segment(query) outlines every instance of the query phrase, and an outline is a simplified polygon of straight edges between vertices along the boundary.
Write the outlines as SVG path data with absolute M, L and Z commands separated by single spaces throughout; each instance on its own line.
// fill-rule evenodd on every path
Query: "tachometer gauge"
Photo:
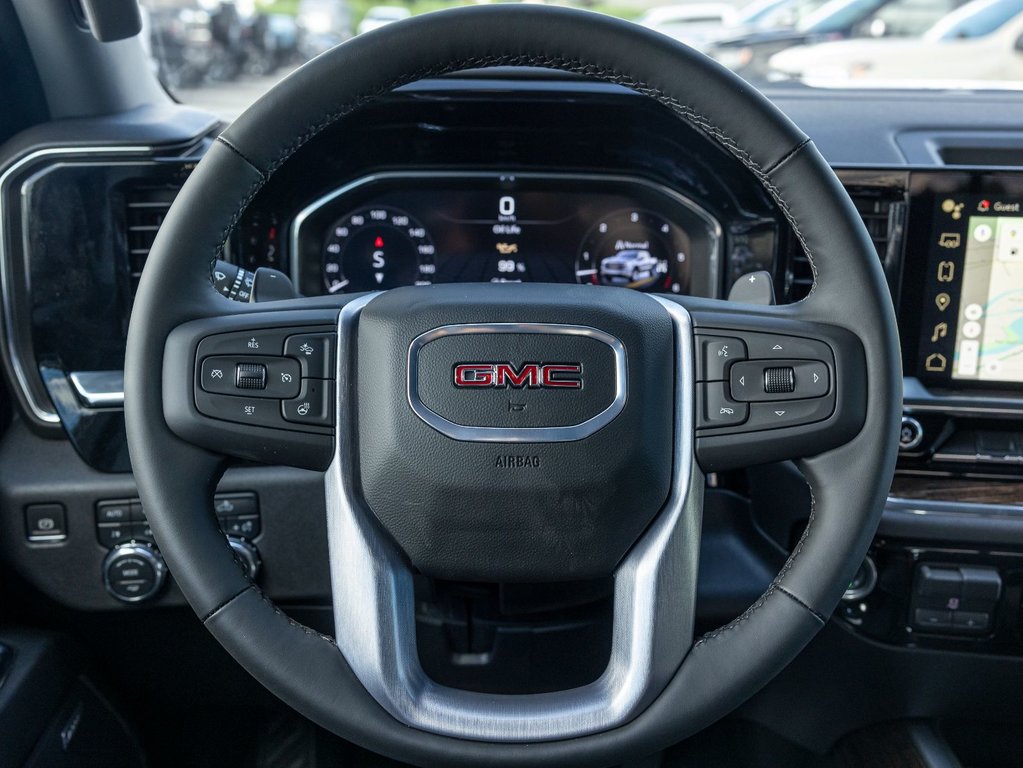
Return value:
M 323 280 L 329 293 L 365 291 L 432 282 L 434 271 L 434 246 L 428 232 L 421 224 L 406 213 L 394 207 L 367 207 L 356 211 L 338 220 L 329 228 L 323 252 Z
M 599 285 L 620 286 L 649 291 L 687 293 L 690 279 L 689 255 L 691 248 L 690 236 L 682 228 L 660 215 L 644 210 L 621 209 L 608 214 L 591 227 L 580 247 L 576 262 L 576 277 L 579 283 Z

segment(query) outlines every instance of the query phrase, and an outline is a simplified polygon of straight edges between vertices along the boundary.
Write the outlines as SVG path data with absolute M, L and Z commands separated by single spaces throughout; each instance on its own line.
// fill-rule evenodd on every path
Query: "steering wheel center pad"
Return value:
M 505 285 L 438 286 L 438 290 L 396 289 L 375 297 L 361 312 L 358 329 L 359 483 L 366 503 L 419 571 L 438 578 L 498 582 L 560 581 L 608 576 L 665 503 L 671 479 L 674 393 L 673 331 L 666 309 L 645 294 L 579 286 L 536 286 L 526 295 Z

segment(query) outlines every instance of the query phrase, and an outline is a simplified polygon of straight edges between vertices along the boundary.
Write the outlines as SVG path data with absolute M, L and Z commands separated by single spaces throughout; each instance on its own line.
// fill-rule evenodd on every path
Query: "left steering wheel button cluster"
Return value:
M 194 397 L 197 410 L 202 414 L 216 419 L 254 426 L 293 430 L 305 427 L 330 427 L 334 420 L 334 389 L 333 382 L 335 335 L 325 329 L 288 327 L 234 332 L 204 337 L 197 347 L 196 360 L 198 369 Z

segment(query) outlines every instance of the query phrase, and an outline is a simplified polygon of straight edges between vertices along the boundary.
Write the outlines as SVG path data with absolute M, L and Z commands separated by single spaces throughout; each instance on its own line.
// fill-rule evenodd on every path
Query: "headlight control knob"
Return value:
M 161 589 L 166 579 L 167 569 L 162 556 L 154 549 L 148 545 L 136 543 L 126 543 L 113 548 L 106 557 L 103 564 L 103 575 L 105 588 L 114 598 L 127 603 L 139 603 L 154 597 Z
M 258 551 L 255 546 L 244 540 L 236 537 L 229 536 L 228 541 L 236 556 L 243 565 L 244 570 L 251 580 L 255 580 L 259 572 L 261 565 L 261 561 Z

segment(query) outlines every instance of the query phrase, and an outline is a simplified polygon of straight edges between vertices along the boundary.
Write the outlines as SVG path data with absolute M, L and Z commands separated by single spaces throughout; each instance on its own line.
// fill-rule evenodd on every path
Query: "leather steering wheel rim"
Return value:
M 725 715 L 766 684 L 813 638 L 837 603 L 872 540 L 894 470 L 901 405 L 901 364 L 894 310 L 875 250 L 842 186 L 809 139 L 751 86 L 691 49 L 634 25 L 587 12 L 532 6 L 490 6 L 431 13 L 360 36 L 305 65 L 259 100 L 220 136 L 184 186 L 159 233 L 144 272 L 131 321 L 125 366 L 126 422 L 133 469 L 158 545 L 186 598 L 214 636 L 263 685 L 301 713 L 336 734 L 384 755 L 419 764 L 573 765 L 614 763 L 673 744 Z M 248 204 L 275 171 L 311 138 L 358 108 L 404 84 L 454 71 L 497 66 L 549 67 L 619 84 L 655 99 L 736 157 L 774 198 L 810 257 L 816 280 L 814 292 L 797 306 L 771 308 L 770 313 L 844 327 L 862 341 L 867 393 L 863 428 L 844 445 L 799 463 L 812 489 L 813 510 L 803 537 L 768 590 L 736 620 L 696 641 L 663 691 L 640 714 L 619 727 L 585 736 L 533 744 L 468 741 L 410 728 L 398 722 L 368 694 L 332 640 L 289 619 L 239 571 L 212 512 L 212 490 L 224 465 L 223 457 L 183 440 L 168 427 L 163 411 L 165 339 L 181 323 L 220 314 L 256 311 L 258 307 L 232 307 L 210 287 L 209 267 Z

